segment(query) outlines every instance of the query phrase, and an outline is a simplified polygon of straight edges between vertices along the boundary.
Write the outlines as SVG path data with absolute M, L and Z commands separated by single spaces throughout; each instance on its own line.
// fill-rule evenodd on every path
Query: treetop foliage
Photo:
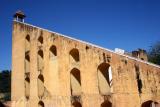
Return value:
M 10 96 L 11 92 L 11 71 L 9 70 L 2 70 L 4 71 L 0 71 L 0 93 L 5 95 L 3 96 L 5 97 L 0 97 L 0 101 L 9 101 L 11 98 L 11 94 Z
M 149 51 L 148 54 L 148 58 L 149 62 L 150 62 L 160 65 L 160 41 L 157 42 L 151 46 Z

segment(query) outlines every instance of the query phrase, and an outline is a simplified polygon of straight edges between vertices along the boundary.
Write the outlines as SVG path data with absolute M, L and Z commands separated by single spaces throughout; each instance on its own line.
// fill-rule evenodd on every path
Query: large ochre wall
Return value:
M 121 55 L 115 53 L 86 43 L 69 38 L 57 33 L 52 32 L 36 27 L 27 24 L 14 21 L 13 24 L 12 57 L 12 103 L 13 107 L 36 107 L 40 106 L 51 107 L 80 107 L 80 103 L 82 107 L 101 107 L 108 104 L 108 107 L 112 104 L 112 107 L 140 107 L 145 102 L 151 100 L 155 102 L 160 103 L 160 67 L 145 62 Z M 112 75 L 112 84 L 104 85 L 110 82 L 107 77 L 103 78 L 103 74 L 99 71 L 99 67 L 102 63 L 103 67 L 100 70 L 105 68 L 104 73 L 109 68 L 107 67 L 111 67 Z M 38 61 L 39 59 L 39 50 L 43 51 L 42 65 L 40 65 Z M 28 68 L 25 67 L 25 57 L 27 53 L 30 59 Z M 73 52 L 79 59 L 75 61 L 70 51 L 74 49 L 78 50 L 78 55 L 77 52 Z M 52 46 L 56 47 L 56 54 L 52 56 L 51 55 L 50 49 Z M 26 46 L 26 36 L 29 35 L 30 39 L 30 47 Z M 26 78 L 30 79 L 29 85 L 25 86 Z M 29 93 L 26 98 L 26 87 L 29 88 Z M 43 38 L 43 42 L 38 40 L 41 36 Z M 71 71 L 76 70 L 75 73 Z

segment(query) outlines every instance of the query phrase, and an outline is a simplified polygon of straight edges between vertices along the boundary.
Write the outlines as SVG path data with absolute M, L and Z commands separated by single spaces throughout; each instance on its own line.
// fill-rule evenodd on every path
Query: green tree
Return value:
M 160 65 L 160 41 L 157 42 L 151 46 L 149 51 L 148 54 L 148 58 L 149 62 L 150 62 Z
M 5 95 L 4 98 L 0 99 L 0 101 L 6 101 L 10 100 L 11 96 L 10 93 L 11 95 L 11 71 L 7 70 L 4 70 L 0 72 L 0 93 L 1 93 Z

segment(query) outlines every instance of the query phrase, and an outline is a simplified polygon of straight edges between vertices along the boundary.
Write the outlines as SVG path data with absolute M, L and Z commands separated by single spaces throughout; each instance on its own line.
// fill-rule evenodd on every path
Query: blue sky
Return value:
M 109 49 L 120 48 L 125 50 L 130 51 L 134 50 L 138 48 L 142 48 L 148 50 L 151 45 L 160 39 L 160 0 L 1 0 L 0 7 L 0 51 L 1 49 L 0 56 L 0 70 L 7 69 L 11 69 L 11 64 L 12 30 L 12 26 L 13 14 L 18 10 L 23 10 L 27 17 L 26 16 L 25 22 L 44 28 L 57 32 L 71 36 L 75 38 L 79 39 L 96 44 Z

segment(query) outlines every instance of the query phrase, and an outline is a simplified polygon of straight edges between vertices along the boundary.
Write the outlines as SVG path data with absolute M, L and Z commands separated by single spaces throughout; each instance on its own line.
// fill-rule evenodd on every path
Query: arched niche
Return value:
M 104 101 L 101 105 L 100 107 L 112 107 L 112 103 L 109 101 Z
M 27 52 L 30 48 L 30 35 L 26 35 L 25 40 L 25 49 Z
M 142 107 L 160 107 L 160 104 L 151 100 L 149 100 L 144 102 L 143 102 L 141 106 Z
M 69 54 L 70 54 L 70 61 L 73 62 L 79 62 L 80 60 L 79 56 L 79 52 L 78 49 L 75 48 L 71 50 Z
M 43 101 L 39 101 L 38 106 L 39 107 L 45 107 L 44 102 Z
M 99 65 L 98 68 L 98 82 L 99 90 L 100 94 L 105 95 L 111 92 L 110 87 L 111 89 L 112 83 L 112 73 L 111 66 L 110 65 L 106 63 L 103 63 Z
M 81 93 L 81 81 L 80 72 L 77 68 L 73 68 L 70 73 L 71 77 L 70 75 L 71 81 L 71 94 L 74 95 L 80 95 Z
M 25 79 L 25 93 L 26 99 L 29 99 L 30 93 L 30 79 L 31 78 L 27 77 Z
M 30 42 L 30 36 L 28 34 L 25 39 L 26 39 L 27 42 Z
M 49 50 L 49 55 L 50 59 L 52 59 L 57 56 L 57 50 L 56 46 L 52 45 Z
M 42 74 L 41 73 L 38 77 L 38 97 L 41 98 L 43 97 L 45 88 L 44 87 L 44 78 Z
M 43 52 L 44 51 L 40 50 L 38 52 L 38 60 L 37 58 L 38 62 L 38 69 L 39 71 L 43 70 L 43 56 L 44 58 Z
M 38 41 L 39 45 L 43 44 L 43 37 L 41 35 L 38 39 Z
M 62 65 L 60 64 L 62 63 L 58 63 L 57 53 L 57 49 L 55 45 L 51 45 L 48 50 L 49 53 L 48 60 L 49 58 L 48 63 L 48 67 L 47 65 L 48 71 L 47 72 L 48 78 L 46 79 L 50 79 L 48 80 L 52 82 L 48 82 L 47 85 L 48 86 L 50 87 L 47 87 L 47 91 L 48 89 L 50 93 L 54 95 L 60 90 L 58 90 L 59 88 L 59 84 L 56 83 L 59 81 L 59 75 L 58 77 L 59 73 L 58 66 L 59 64 Z M 58 85 L 55 85 L 56 84 Z
M 82 107 L 81 103 L 77 101 L 76 101 L 72 103 L 72 107 Z

